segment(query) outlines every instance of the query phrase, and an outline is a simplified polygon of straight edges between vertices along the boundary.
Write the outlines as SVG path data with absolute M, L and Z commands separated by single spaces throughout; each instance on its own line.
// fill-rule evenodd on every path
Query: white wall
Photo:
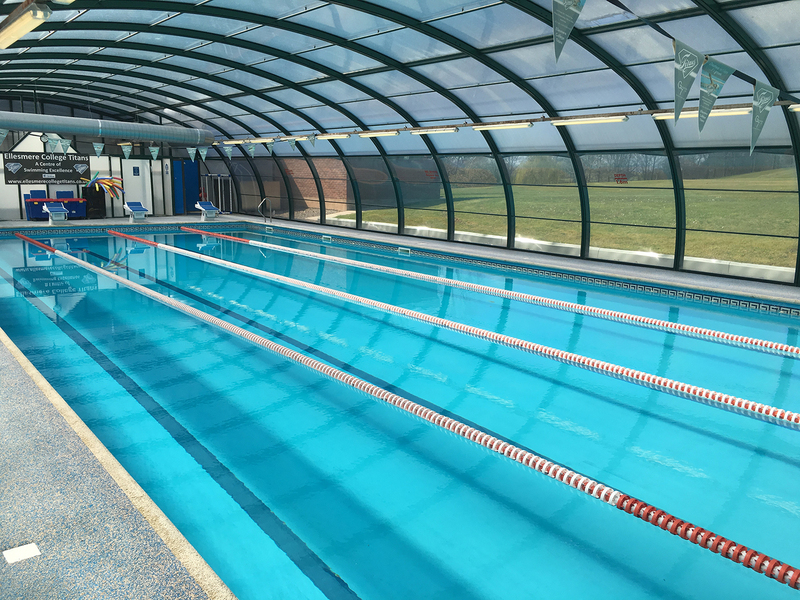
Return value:
M 152 212 L 150 213 L 155 213 L 153 203 L 153 197 L 151 183 L 151 160 L 137 159 L 120 160 L 126 200 L 140 202 Z M 139 174 L 135 175 L 137 168 Z

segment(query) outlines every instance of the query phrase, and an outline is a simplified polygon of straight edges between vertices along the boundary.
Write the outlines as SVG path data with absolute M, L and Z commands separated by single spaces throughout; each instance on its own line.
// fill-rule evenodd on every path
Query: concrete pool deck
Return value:
M 36 543 L 40 554 L 14 563 L 9 556 L 0 559 L 0 600 L 94 600 L 116 598 L 173 600 L 236 599 L 230 591 L 148 497 L 0 329 L 0 523 L 0 552 Z

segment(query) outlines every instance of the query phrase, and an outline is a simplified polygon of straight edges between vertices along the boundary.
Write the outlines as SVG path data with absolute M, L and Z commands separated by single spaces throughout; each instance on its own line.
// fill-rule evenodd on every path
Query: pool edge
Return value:
M 103 444 L 2 329 L 0 327 L 0 341 L 10 353 L 30 379 L 35 384 L 129 500 L 133 506 L 151 527 L 210 600 L 237 600 L 235 596 L 215 572 L 149 496 Z

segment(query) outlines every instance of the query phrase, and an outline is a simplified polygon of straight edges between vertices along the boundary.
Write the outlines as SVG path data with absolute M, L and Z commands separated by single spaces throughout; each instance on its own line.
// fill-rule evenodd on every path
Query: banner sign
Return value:
M 757 142 L 769 113 L 780 93 L 778 89 L 756 80 L 754 92 L 752 118 L 751 137 L 750 154 L 752 155 Z
M 553 9 L 553 24 L 555 55 L 557 61 L 570 34 L 585 4 L 586 0 L 553 0 L 552 11 Z
M 89 169 L 89 156 L 76 154 L 24 153 L 9 152 L 3 154 L 5 180 L 5 184 L 81 184 L 81 178 Z
M 699 130 L 702 132 L 706 121 L 715 104 L 715 103 L 721 91 L 729 76 L 736 70 L 712 58 L 708 58 L 707 62 L 703 65 L 701 73 L 701 85 L 698 116 Z
M 673 43 L 675 54 L 674 85 L 675 89 L 675 102 L 674 117 L 676 124 L 678 119 L 693 84 L 700 72 L 704 59 L 704 55 L 688 46 L 676 39 Z
M 60 265 L 56 266 L 40 266 L 13 268 L 14 288 L 19 296 L 34 297 L 43 295 L 72 294 L 98 290 L 97 274 L 90 272 L 78 265 Z
M 98 157 L 99 158 L 104 148 L 104 143 L 100 143 L 94 142 L 93 145 L 94 150 L 97 158 Z

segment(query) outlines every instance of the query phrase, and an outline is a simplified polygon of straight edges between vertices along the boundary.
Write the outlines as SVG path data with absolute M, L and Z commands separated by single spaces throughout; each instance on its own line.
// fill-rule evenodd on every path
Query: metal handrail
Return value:
M 269 202 L 269 222 L 272 223 L 273 212 L 271 200 L 269 197 L 265 197 L 258 206 L 257 210 L 264 218 L 266 224 L 267 219 L 267 215 L 265 215 L 261 209 L 265 202 Z

